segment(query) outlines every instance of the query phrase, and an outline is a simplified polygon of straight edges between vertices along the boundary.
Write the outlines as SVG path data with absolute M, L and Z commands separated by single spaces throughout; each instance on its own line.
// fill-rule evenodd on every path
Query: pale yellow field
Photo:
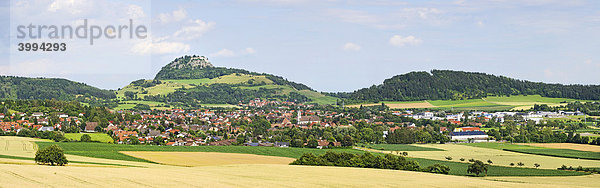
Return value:
M 551 148 L 564 149 L 568 149 L 584 151 L 599 152 L 600 152 L 600 146 L 594 145 L 584 144 L 564 143 L 518 143 L 521 145 L 527 145 L 541 147 Z
M 384 104 L 392 109 L 397 109 L 416 108 L 433 108 L 437 106 L 435 106 L 426 101 L 422 101 L 424 102 L 406 103 L 386 103 Z M 381 105 L 381 103 L 375 103 L 371 104 L 362 104 L 362 106 L 372 106 Z M 361 106 L 360 104 L 356 105 L 349 105 L 346 107 L 350 107 L 357 108 Z
M 509 182 L 491 181 L 477 178 L 443 175 L 406 171 L 333 167 L 324 167 L 281 165 L 237 165 L 193 167 L 182 167 L 166 166 L 159 168 L 133 168 L 75 167 L 57 167 L 33 165 L 20 165 L 0 164 L 0 187 L 121 187 L 240 187 L 397 187 L 401 186 L 420 187 L 519 187 L 536 185 Z M 542 186 L 554 186 L 551 184 L 546 184 Z
M 577 186 L 586 187 L 600 187 L 600 174 L 595 174 L 593 175 L 579 176 L 557 177 L 484 177 L 483 179 L 496 181 L 511 182 L 529 184 L 542 184 L 559 186 L 564 187 L 579 187 Z
M 210 153 L 172 152 L 167 153 L 151 152 L 135 152 L 131 155 L 138 155 L 150 158 L 158 162 L 173 163 L 180 166 L 153 164 L 93 158 L 67 155 L 69 160 L 136 165 L 144 167 L 123 167 L 77 164 L 82 166 L 69 165 L 61 167 L 57 166 L 35 165 L 32 161 L 8 159 L 0 159 L 0 187 L 179 187 L 400 187 L 404 186 L 417 187 L 531 187 L 535 186 L 550 187 L 596 187 L 600 184 L 598 175 L 571 177 L 550 177 L 546 178 L 530 177 L 525 178 L 513 177 L 478 178 L 405 171 L 376 169 L 333 167 L 299 166 L 282 164 L 293 160 L 288 158 L 238 154 Z M 2 154 L 9 154 L 17 156 L 30 156 L 35 147 L 31 142 L 35 139 L 12 137 L 0 137 L 1 148 Z M 238 164 L 247 162 L 254 163 L 283 163 L 281 164 Z M 183 167 L 182 164 L 189 166 L 200 165 L 196 167 Z
M 183 166 L 216 166 L 221 165 L 244 164 L 289 164 L 296 159 L 291 158 L 270 156 L 256 155 L 250 154 L 228 153 L 206 152 L 159 152 L 137 151 L 122 151 L 121 153 L 163 164 Z
M 445 157 L 448 156 L 452 157 L 454 162 L 461 162 L 468 163 L 468 160 L 472 158 L 486 162 L 488 159 L 493 161 L 493 165 L 506 166 L 510 166 L 510 163 L 524 162 L 525 167 L 533 167 L 533 164 L 537 163 L 541 165 L 539 168 L 548 169 L 555 169 L 560 167 L 563 165 L 569 166 L 600 167 L 600 161 L 596 160 L 592 160 L 576 159 L 545 156 L 519 153 L 500 150 L 453 144 L 429 144 L 423 145 L 419 144 L 418 146 L 436 148 L 446 150 L 444 151 L 412 151 L 408 152 L 410 157 L 425 158 L 439 160 L 446 160 Z M 390 151 L 381 151 L 375 150 L 373 151 L 386 153 Z M 466 161 L 460 161 L 459 158 L 464 158 Z
M 20 137 L 16 137 L 0 136 L 0 154 L 5 155 L 17 156 L 22 157 L 31 157 L 35 156 L 35 152 L 37 151 L 37 145 L 32 142 L 35 141 L 43 141 L 39 139 L 37 139 Z
M 35 138 L 18 137 L 0 136 L 0 154 L 3 155 L 34 158 L 37 150 L 37 146 L 33 141 L 48 141 L 50 140 L 34 139 Z M 106 159 L 87 157 L 82 156 L 65 154 L 68 160 L 73 161 L 92 162 L 99 163 L 112 164 L 125 165 L 145 167 L 157 166 L 157 164 L 152 164 L 150 163 L 127 161 Z M 22 164 L 36 164 L 32 161 L 25 160 L 5 159 L 0 159 L 0 163 L 7 163 L 11 164 L 15 163 Z M 91 166 L 88 164 L 83 164 L 69 163 L 68 166 Z

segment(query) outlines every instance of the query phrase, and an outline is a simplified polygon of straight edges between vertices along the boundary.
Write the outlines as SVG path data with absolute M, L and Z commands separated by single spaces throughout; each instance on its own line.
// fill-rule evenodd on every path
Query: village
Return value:
M 245 109 L 204 109 L 186 110 L 182 109 L 129 111 L 110 111 L 122 117 L 128 116 L 135 117 L 131 120 L 117 122 L 113 121 L 101 122 L 86 121 L 84 112 L 72 115 L 63 113 L 47 113 L 37 112 L 29 114 L 24 113 L 0 114 L 0 128 L 5 134 L 13 133 L 18 135 L 21 130 L 76 132 L 95 133 L 105 133 L 111 136 L 117 144 L 153 144 L 175 146 L 230 145 L 290 147 L 293 140 L 292 136 L 283 137 L 274 133 L 283 132 L 287 129 L 294 129 L 310 131 L 317 130 L 328 132 L 338 132 L 343 129 L 358 129 L 357 125 L 371 125 L 375 131 L 381 131 L 373 133 L 374 142 L 385 138 L 390 134 L 399 129 L 422 129 L 436 122 L 435 131 L 444 136 L 446 141 L 461 142 L 486 142 L 495 141 L 482 128 L 489 127 L 490 123 L 502 126 L 507 118 L 522 124 L 532 123 L 543 124 L 550 119 L 585 115 L 580 112 L 568 112 L 562 111 L 552 112 L 540 111 L 518 112 L 489 112 L 477 111 L 471 112 L 449 113 L 442 111 L 419 111 L 414 110 L 392 111 L 349 111 L 320 109 L 311 105 L 257 99 L 238 104 Z M 343 137 L 334 137 L 330 134 L 326 135 L 320 133 L 310 137 L 303 137 L 303 147 L 308 145 L 308 139 L 316 139 L 316 148 L 348 146 L 342 143 Z M 247 126 L 257 120 L 257 116 L 265 119 L 265 130 L 260 132 L 258 127 Z

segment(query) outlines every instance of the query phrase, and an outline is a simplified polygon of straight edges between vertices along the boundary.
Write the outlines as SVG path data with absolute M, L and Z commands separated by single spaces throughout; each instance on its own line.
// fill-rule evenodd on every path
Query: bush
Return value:
M 440 174 L 449 174 L 450 168 L 447 166 L 445 165 L 435 164 L 431 166 L 429 166 L 423 169 L 423 172 L 437 173 Z
M 80 141 L 83 142 L 91 142 L 91 136 L 87 135 L 89 134 L 84 134 L 80 137 Z
M 62 166 L 68 163 L 68 161 L 65 156 L 64 153 L 63 149 L 61 148 L 57 145 L 52 145 L 50 146 L 45 148 L 37 151 L 35 157 L 35 159 L 36 163 L 41 164 L 49 164 L 53 166 L 55 165 Z
M 483 162 L 479 160 L 475 160 L 472 164 L 468 166 L 467 173 L 472 173 L 477 175 L 478 176 L 481 174 L 487 174 L 488 169 L 488 165 L 483 163 Z

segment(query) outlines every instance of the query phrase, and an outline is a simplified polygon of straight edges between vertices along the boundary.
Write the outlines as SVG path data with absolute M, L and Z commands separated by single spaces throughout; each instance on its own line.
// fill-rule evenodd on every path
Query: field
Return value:
M 543 97 L 539 95 L 517 95 L 519 96 L 499 97 L 488 97 L 480 99 L 452 100 L 442 100 L 420 101 L 383 101 L 386 105 L 393 109 L 414 108 L 428 108 L 446 110 L 477 110 L 496 111 L 530 109 L 536 104 L 546 104 L 551 106 L 564 105 L 564 102 L 582 101 L 586 102 L 589 100 L 581 100 L 561 98 L 555 98 Z M 367 106 L 381 105 L 381 103 L 366 103 L 362 104 L 347 105 L 350 107 L 359 107 L 360 105 Z
M 363 144 L 358 146 L 360 146 L 360 147 L 378 150 L 393 151 L 444 151 L 441 149 L 425 147 L 421 147 L 413 145 L 403 144 Z
M 163 164 L 179 166 L 211 166 L 222 165 L 245 164 L 281 164 L 285 165 L 290 163 L 295 160 L 293 158 L 269 156 L 248 154 L 232 153 L 204 152 L 158 152 L 136 151 L 122 151 L 122 153 L 135 157 Z
M 526 145 L 538 147 L 552 148 L 561 149 L 567 149 L 583 151 L 598 152 L 600 152 L 600 146 L 594 145 L 585 144 L 565 143 L 524 143 L 519 145 Z
M 291 158 L 266 156 L 270 154 L 297 156 L 306 151 L 323 152 L 327 150 L 292 148 L 238 147 L 200 147 L 204 152 L 189 152 L 196 150 L 190 147 L 133 146 L 96 143 L 64 143 L 42 142 L 38 139 L 14 137 L 0 137 L 0 149 L 5 149 L 2 154 L 31 156 L 35 146 L 34 142 L 43 145 L 58 144 L 63 147 L 78 148 L 91 152 L 99 150 L 112 151 L 124 150 L 126 153 L 151 160 L 160 164 L 93 158 L 67 154 L 69 160 L 83 163 L 71 163 L 63 167 L 36 165 L 29 159 L 10 159 L 0 158 L 0 187 L 60 187 L 64 186 L 81 187 L 102 187 L 113 186 L 126 187 L 193 186 L 232 187 L 315 187 L 330 186 L 357 187 L 386 186 L 396 187 L 401 186 L 432 187 L 484 187 L 565 186 L 575 186 L 592 187 L 600 184 L 600 178 L 596 175 L 561 177 L 530 177 L 523 179 L 516 177 L 498 177 L 502 174 L 513 174 L 547 176 L 552 175 L 579 175 L 584 174 L 575 172 L 524 168 L 514 168 L 495 166 L 490 167 L 489 177 L 479 178 L 393 170 L 337 167 L 285 165 Z M 466 170 L 467 163 L 410 158 L 416 160 L 423 166 L 439 163 L 452 167 L 451 174 Z M 132 152 L 132 150 L 152 150 L 165 151 L 182 150 L 186 152 Z M 362 151 L 346 149 L 334 150 L 337 151 L 351 151 L 357 153 Z M 240 154 L 245 153 L 263 154 L 262 155 Z
M 85 134 L 89 135 L 90 136 L 92 141 L 95 141 L 107 143 L 112 143 L 114 142 L 112 138 L 108 135 L 103 133 L 66 133 L 64 134 L 65 138 L 72 140 L 79 141 L 80 141 L 81 136 Z
M 445 150 L 443 151 L 415 151 L 409 152 L 409 157 L 422 158 L 437 160 L 446 160 L 445 157 L 449 156 L 453 158 L 452 161 L 461 162 L 459 159 L 464 157 L 466 163 L 470 158 L 483 161 L 492 160 L 494 165 L 505 166 L 509 167 L 511 162 L 512 163 L 516 164 L 520 162 L 524 163 L 526 167 L 533 168 L 533 164 L 537 163 L 541 165 L 539 168 L 548 169 L 555 169 L 560 167 L 563 165 L 571 166 L 596 167 L 600 167 L 600 161 L 596 160 L 590 160 L 556 157 L 519 153 L 490 148 L 488 147 L 475 147 L 471 144 L 467 145 L 451 144 L 428 144 L 418 146 L 435 148 Z M 509 146 L 512 148 L 519 147 L 519 145 Z M 488 143 L 482 143 L 477 146 L 479 146 Z
M 118 106 L 113 109 L 116 110 L 123 110 L 130 109 L 134 107 L 138 104 L 142 104 L 150 106 L 151 109 L 162 109 L 160 110 L 166 109 L 170 109 L 167 107 L 163 107 L 167 104 L 160 102 L 150 101 L 132 100 L 127 100 L 125 101 L 121 101 L 118 105 Z
M 287 148 L 265 147 L 226 146 L 180 146 L 176 147 L 168 146 L 138 145 L 109 144 L 99 143 L 64 142 L 55 143 L 50 142 L 36 142 L 40 148 L 43 148 L 53 144 L 56 144 L 63 148 L 67 154 L 79 155 L 83 156 L 119 160 L 136 161 L 143 162 L 147 160 L 144 160 L 120 153 L 119 151 L 152 151 L 175 152 L 208 152 L 231 153 L 254 154 L 258 155 L 273 156 L 293 158 L 299 158 L 304 153 L 311 152 L 309 153 L 322 154 L 329 150 L 327 150 L 304 148 Z M 348 149 L 336 149 L 332 151 L 359 153 L 363 151 Z
M 49 187 L 53 186 L 86 187 L 191 187 L 199 186 L 214 187 L 324 187 L 328 186 L 345 187 L 397 187 L 401 186 L 422 187 L 503 187 L 541 186 L 552 186 L 551 181 L 529 184 L 511 182 L 491 181 L 479 178 L 452 176 L 417 172 L 374 169 L 281 165 L 240 165 L 218 166 L 186 167 L 163 166 L 152 168 L 132 168 L 78 167 L 56 167 L 33 165 L 20 165 L 2 164 L 0 168 L 0 187 L 13 187 L 17 185 L 21 187 Z M 592 180 L 588 183 L 598 182 L 598 180 Z
M 570 149 L 560 149 L 552 148 L 538 147 L 523 145 L 512 144 L 496 143 L 474 143 L 469 145 L 478 147 L 498 149 L 522 153 L 539 155 L 559 157 L 568 158 L 581 159 L 600 160 L 600 152 L 582 151 Z M 600 164 L 596 165 L 590 167 L 600 167 Z
M 384 101 L 383 103 L 387 106 L 392 109 L 401 109 L 420 108 L 431 108 L 436 107 L 426 101 Z M 348 105 L 348 107 L 356 107 L 356 108 L 361 106 L 374 106 L 381 105 L 381 103 L 380 103 L 371 104 L 362 104 Z

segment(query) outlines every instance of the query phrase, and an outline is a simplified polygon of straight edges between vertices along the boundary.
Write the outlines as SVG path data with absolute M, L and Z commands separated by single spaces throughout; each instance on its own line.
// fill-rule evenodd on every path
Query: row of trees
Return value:
M 301 165 L 324 166 L 332 166 L 351 167 L 368 168 L 389 169 L 427 172 L 444 174 L 448 174 L 450 170 L 448 166 L 436 164 L 425 168 L 421 168 L 418 163 L 419 162 L 406 160 L 404 157 L 390 154 L 387 154 L 383 156 L 379 155 L 376 156 L 368 152 L 360 154 L 356 154 L 344 152 L 338 152 L 328 151 L 324 154 L 318 156 L 311 153 L 305 153 L 298 159 L 292 162 L 291 165 Z

